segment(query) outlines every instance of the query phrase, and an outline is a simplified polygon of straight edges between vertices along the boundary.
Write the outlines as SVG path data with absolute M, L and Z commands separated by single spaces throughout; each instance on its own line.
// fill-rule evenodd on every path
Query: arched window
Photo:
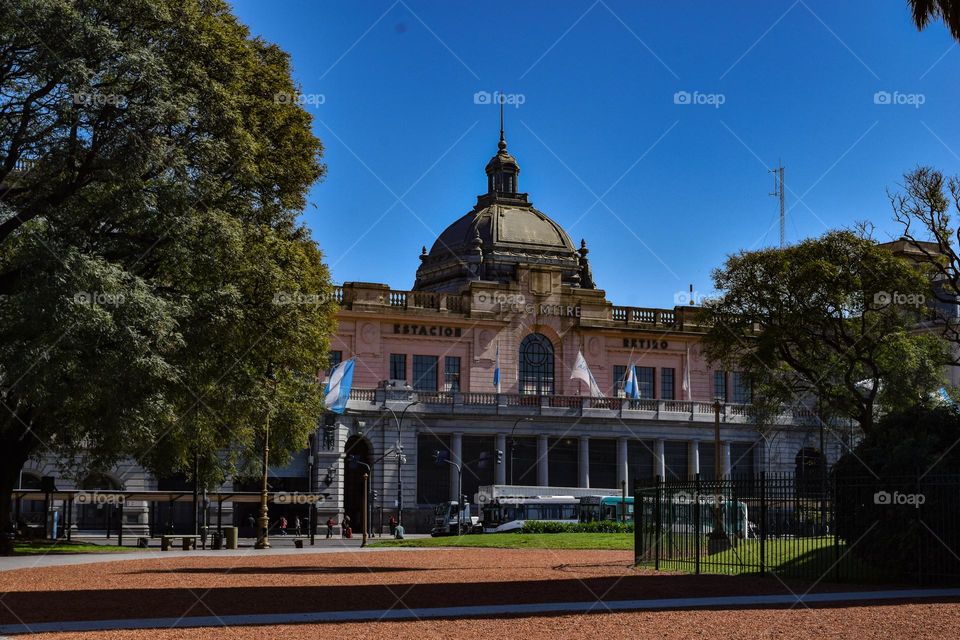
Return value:
M 543 335 L 538 333 L 531 333 L 521 341 L 519 363 L 519 385 L 520 393 L 526 395 L 551 395 L 555 393 L 554 380 L 554 350 L 551 341 Z

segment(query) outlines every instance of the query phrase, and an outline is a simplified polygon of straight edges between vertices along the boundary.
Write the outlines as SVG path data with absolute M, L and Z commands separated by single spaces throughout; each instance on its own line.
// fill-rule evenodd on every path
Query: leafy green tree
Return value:
M 960 41 L 960 3 L 956 0 L 908 0 L 911 10 L 914 23 L 919 30 L 923 30 L 931 21 L 942 20 L 950 31 L 954 39 Z
M 859 233 L 834 231 L 787 248 L 746 252 L 730 257 L 724 267 L 713 272 L 715 287 L 723 294 L 705 306 L 705 320 L 711 325 L 704 339 L 705 354 L 714 364 L 743 372 L 763 401 L 813 404 L 814 397 L 828 414 L 852 418 L 866 433 L 872 428 L 878 405 L 892 409 L 922 402 L 940 385 L 945 358 L 943 342 L 931 333 L 914 331 L 918 321 L 924 314 L 929 282 L 919 268 Z
M 248 33 L 221 0 L 13 0 L 0 4 L 0 325 L 0 496 L 9 496 L 20 468 L 30 456 L 54 455 L 75 475 L 131 456 L 158 472 L 190 471 L 199 452 L 204 482 L 217 482 L 254 461 L 267 410 L 271 412 L 271 455 L 278 463 L 306 443 L 322 405 L 315 374 L 323 367 L 334 315 L 328 273 L 316 244 L 297 219 L 310 185 L 323 175 L 322 144 L 310 131 L 310 117 L 297 103 L 287 54 Z M 9 500 L 0 498 L 0 524 L 9 520 Z M 267 370 L 277 372 L 275 385 L 266 381 Z

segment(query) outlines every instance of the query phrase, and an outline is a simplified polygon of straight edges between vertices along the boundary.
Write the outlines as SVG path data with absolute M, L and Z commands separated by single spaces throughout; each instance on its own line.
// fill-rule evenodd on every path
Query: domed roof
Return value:
M 506 150 L 502 132 L 498 152 L 487 165 L 488 193 L 478 197 L 475 207 L 450 225 L 439 236 L 428 253 L 424 249 L 413 290 L 456 292 L 472 281 L 512 282 L 516 277 L 516 268 L 518 264 L 547 265 L 561 268 L 563 282 L 571 286 L 594 287 L 587 262 L 585 246 L 578 251 L 562 227 L 530 203 L 525 193 L 516 193 L 519 164 Z

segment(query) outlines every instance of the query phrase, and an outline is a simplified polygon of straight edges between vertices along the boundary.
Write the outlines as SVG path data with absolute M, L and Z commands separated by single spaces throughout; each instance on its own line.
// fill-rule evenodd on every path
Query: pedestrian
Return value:
M 297 515 L 294 520 L 294 531 L 297 538 L 301 538 L 301 518 Z
M 349 516 L 345 513 L 341 521 L 341 531 L 342 537 L 351 537 L 350 535 L 351 531 L 350 526 L 351 520 Z
M 391 536 L 395 535 L 395 531 L 398 523 L 396 516 L 392 515 L 389 519 L 389 528 Z
M 333 533 L 333 529 L 336 523 L 331 515 L 326 522 L 327 529 L 326 538 L 328 539 L 332 538 Z
M 249 526 L 254 537 L 256 537 L 256 521 L 253 515 L 248 515 L 247 521 L 247 525 Z
M 281 516 L 279 521 L 280 535 L 285 536 L 287 535 L 287 531 L 286 531 L 288 523 L 285 516 Z

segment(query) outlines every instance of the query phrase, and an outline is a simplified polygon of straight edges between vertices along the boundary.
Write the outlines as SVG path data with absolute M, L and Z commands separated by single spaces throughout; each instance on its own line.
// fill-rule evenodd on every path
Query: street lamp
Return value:
M 269 438 L 270 420 L 273 408 L 273 402 L 276 392 L 276 378 L 273 372 L 272 366 L 268 366 L 267 379 L 272 388 L 265 423 L 264 435 L 262 479 L 260 497 L 260 506 L 258 522 L 258 538 L 255 544 L 255 549 L 269 549 L 270 545 L 268 532 L 269 528 L 268 501 L 268 472 Z
M 397 482 L 398 486 L 397 493 L 397 524 L 402 525 L 403 496 L 402 491 L 402 465 L 405 459 L 403 452 L 401 441 L 401 429 L 402 421 L 406 411 L 413 406 L 419 404 L 419 401 L 415 400 L 406 405 L 402 410 L 398 419 L 396 413 L 389 407 L 385 405 L 383 408 L 390 412 L 393 416 L 396 422 L 398 439 L 395 449 L 397 457 L 398 471 Z
M 512 487 L 514 483 L 514 462 L 516 445 L 516 441 L 514 437 L 515 430 L 520 422 L 533 422 L 533 419 L 529 417 L 521 417 L 516 420 L 511 431 L 510 440 L 510 474 L 509 483 Z

